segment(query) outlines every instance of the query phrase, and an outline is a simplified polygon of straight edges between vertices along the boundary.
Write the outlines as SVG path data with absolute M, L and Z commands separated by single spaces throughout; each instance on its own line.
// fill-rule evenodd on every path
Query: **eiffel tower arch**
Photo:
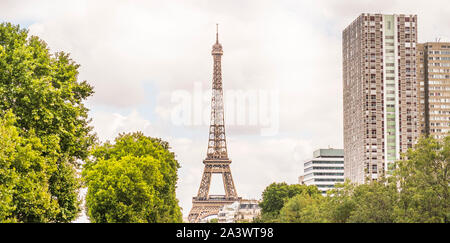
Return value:
M 222 45 L 218 42 L 218 29 L 216 35 L 216 42 L 213 46 L 212 50 L 212 54 L 214 62 L 211 107 L 211 118 L 209 132 L 207 155 L 206 159 L 203 161 L 204 165 L 204 169 L 197 196 L 193 198 L 193 205 L 188 217 L 189 222 L 197 222 L 206 217 L 213 215 L 217 215 L 221 207 L 225 205 L 242 200 L 237 194 L 232 176 L 230 167 L 231 161 L 228 157 L 225 132 L 224 109 L 221 64 L 221 57 L 223 53 Z M 225 195 L 209 195 L 212 174 L 222 174 Z

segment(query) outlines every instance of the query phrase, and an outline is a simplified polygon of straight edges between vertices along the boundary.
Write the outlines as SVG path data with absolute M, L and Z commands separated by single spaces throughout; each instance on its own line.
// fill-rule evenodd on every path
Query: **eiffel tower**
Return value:
M 193 198 L 193 205 L 188 217 L 189 222 L 199 222 L 199 220 L 212 215 L 217 215 L 220 209 L 225 205 L 242 200 L 237 195 L 230 167 L 231 161 L 228 157 L 227 151 L 225 131 L 224 116 L 223 91 L 222 86 L 221 59 L 223 52 L 222 46 L 218 40 L 218 26 L 217 24 L 216 39 L 216 43 L 213 45 L 212 52 L 214 63 L 211 106 L 211 117 L 208 142 L 207 157 L 203 162 L 205 166 L 197 196 Z M 225 195 L 209 195 L 212 174 L 222 174 Z

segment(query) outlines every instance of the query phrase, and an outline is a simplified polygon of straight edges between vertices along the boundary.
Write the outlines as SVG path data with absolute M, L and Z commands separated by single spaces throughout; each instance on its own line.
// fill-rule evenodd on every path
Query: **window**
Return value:
M 342 176 L 345 174 L 343 173 L 325 173 L 319 172 L 317 173 L 313 173 L 314 176 Z
M 312 161 L 313 164 L 344 164 L 344 162 L 342 161 Z M 306 167 L 306 164 L 305 165 Z
M 345 168 L 341 167 L 312 167 L 312 169 L 317 170 L 342 170 Z
M 328 178 L 324 179 L 314 179 L 315 182 L 344 182 L 344 179 L 343 179 Z

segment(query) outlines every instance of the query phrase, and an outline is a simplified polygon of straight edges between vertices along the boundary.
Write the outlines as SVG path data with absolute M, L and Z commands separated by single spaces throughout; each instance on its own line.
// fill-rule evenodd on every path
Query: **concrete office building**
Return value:
M 332 189 L 336 183 L 344 183 L 344 149 L 319 149 L 314 151 L 312 159 L 305 162 L 304 165 L 304 175 L 301 184 L 310 185 L 316 185 L 323 195 L 325 195 L 327 190 Z
M 447 135 L 450 130 L 450 42 L 429 42 L 417 45 L 417 80 L 418 84 L 419 116 L 420 131 L 424 134 L 428 134 L 440 139 Z
M 418 136 L 416 61 L 417 15 L 406 15 L 362 14 L 343 31 L 343 90 L 345 177 L 356 183 L 365 183 L 366 179 L 375 180 L 392 168 L 392 162 L 399 159 L 401 153 L 412 147 Z

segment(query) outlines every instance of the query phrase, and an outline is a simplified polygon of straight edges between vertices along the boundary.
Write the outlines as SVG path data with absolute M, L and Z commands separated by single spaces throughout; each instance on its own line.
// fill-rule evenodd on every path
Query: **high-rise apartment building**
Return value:
M 336 183 L 344 183 L 344 153 L 343 149 L 319 149 L 314 151 L 312 159 L 305 162 L 304 165 L 304 175 L 299 183 L 307 185 L 316 185 L 319 190 L 324 196 L 327 190 L 332 189 Z
M 400 154 L 412 146 L 418 136 L 417 121 L 416 51 L 417 35 L 417 15 L 406 15 L 362 14 L 343 31 L 343 88 L 345 177 L 357 183 L 364 183 L 367 178 L 374 180 L 391 168 L 391 163 L 400 158 Z
M 417 80 L 418 84 L 419 116 L 420 131 L 425 134 L 429 134 L 439 139 L 445 137 L 450 130 L 450 42 L 429 42 L 417 45 Z

